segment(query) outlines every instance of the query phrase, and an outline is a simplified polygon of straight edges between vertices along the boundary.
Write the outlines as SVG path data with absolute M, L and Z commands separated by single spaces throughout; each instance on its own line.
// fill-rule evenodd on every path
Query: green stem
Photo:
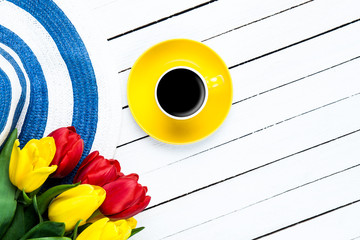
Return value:
M 18 200 L 19 197 L 22 192 L 22 191 L 17 188 L 15 194 L 15 200 Z
M 40 223 L 44 222 L 43 221 L 42 215 L 39 211 L 37 200 L 36 194 L 35 196 L 34 194 L 33 203 L 33 204 L 35 211 L 38 215 Z
M 76 240 L 76 239 L 78 235 L 78 230 L 80 223 L 82 220 L 80 220 L 76 223 L 73 233 L 73 235 L 72 239 L 75 240 Z
M 33 201 L 31 197 L 30 199 L 29 196 L 24 192 L 26 191 L 22 191 L 23 200 L 25 205 L 29 205 L 32 204 Z

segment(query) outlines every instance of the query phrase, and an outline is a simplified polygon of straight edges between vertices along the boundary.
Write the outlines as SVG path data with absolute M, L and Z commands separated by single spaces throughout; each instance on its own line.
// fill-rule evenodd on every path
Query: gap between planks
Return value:
M 283 230 L 266 236 L 265 240 L 273 240 L 302 239 L 335 239 L 354 240 L 359 238 L 360 230 L 358 227 L 358 221 L 360 214 L 360 204 L 356 199 L 346 204 L 346 202 L 339 205 L 341 207 L 334 207 L 325 214 L 315 214 L 318 217 L 307 219 Z
M 276 230 L 260 236 L 253 239 L 254 240 L 262 239 L 263 238 L 279 232 L 284 230 L 309 221 L 325 215 L 350 206 L 356 204 L 360 202 L 360 199 L 354 201 L 340 206 L 329 210 L 316 215 L 305 219 L 289 225 Z M 356 239 L 360 238 L 358 237 L 354 238 L 353 237 L 353 240 Z
M 145 223 L 150 220 L 158 214 L 164 219 L 159 221 L 166 221 L 166 217 L 167 213 L 173 215 L 178 207 L 185 208 L 189 205 L 195 208 L 196 212 L 191 211 L 196 220 L 190 220 L 190 224 L 184 223 L 182 227 L 175 227 L 162 236 L 166 236 L 217 217 L 218 216 L 231 212 L 236 209 L 240 209 L 254 203 L 270 197 L 303 184 L 339 171 L 359 164 L 359 161 L 356 161 L 356 155 L 350 153 L 353 150 L 358 153 L 356 146 L 360 139 L 360 132 L 336 139 L 336 138 L 352 131 L 359 130 L 359 124 L 355 124 L 356 128 L 347 128 L 347 131 L 341 131 L 337 134 L 331 134 L 327 137 L 322 137 L 317 141 L 312 142 L 312 144 L 306 144 L 299 148 L 293 149 L 293 151 L 288 151 L 284 154 L 276 154 L 274 158 L 270 156 L 268 160 L 258 164 L 250 164 L 249 168 L 246 167 L 236 173 L 242 172 L 266 163 L 272 161 L 313 146 L 331 139 L 337 140 L 323 145 L 316 148 L 288 158 L 260 169 L 253 171 L 234 179 L 190 195 L 186 197 L 146 212 L 141 221 Z M 218 211 L 214 214 L 206 214 L 207 217 L 195 217 L 200 214 L 205 211 L 208 208 L 201 204 L 214 194 L 224 195 L 227 191 L 232 192 L 227 196 L 233 199 L 228 202 L 232 207 L 219 207 L 223 210 Z M 354 198 L 349 200 L 322 210 L 314 214 L 308 215 L 290 222 L 284 224 L 275 228 L 271 228 L 252 237 L 256 237 L 279 228 L 301 220 L 327 210 L 358 199 L 359 195 Z M 210 205 L 228 201 L 226 197 L 214 197 L 215 201 L 208 199 Z M 280 175 L 278 180 L 272 181 L 265 181 L 281 171 L 286 171 L 287 168 L 288 172 Z M 322 110 L 326 112 L 332 112 L 332 114 L 321 119 L 325 120 L 331 118 L 339 107 Z M 295 132 L 290 131 L 280 138 L 286 139 L 290 136 L 296 137 L 297 133 L 301 133 L 301 129 Z M 271 135 L 282 135 L 278 132 L 272 132 L 274 133 L 267 137 L 263 144 L 271 143 Z M 328 157 L 332 158 L 329 163 L 329 170 L 323 170 L 322 166 L 328 162 Z M 319 136 L 325 130 L 331 128 L 332 125 L 320 130 L 313 133 Z M 186 219 L 186 213 L 179 213 L 179 219 L 185 218 L 179 221 L 178 224 Z M 284 180 L 288 178 L 294 179 L 291 184 L 285 183 L 279 179 Z M 342 161 L 341 160 L 345 153 L 350 159 Z M 258 195 L 256 192 L 263 190 L 268 193 Z M 318 123 L 308 128 L 314 131 Z M 161 222 L 159 225 L 156 224 L 152 227 L 161 229 Z M 312 164 L 313 160 L 317 159 L 319 156 L 319 162 Z M 235 188 L 240 191 L 239 194 L 233 193 Z M 167 178 L 159 172 L 161 179 Z M 347 103 L 338 105 L 342 107 L 347 106 Z M 353 103 L 358 102 L 358 98 L 352 100 Z M 258 136 L 254 141 L 255 142 L 262 138 Z M 273 185 L 276 189 L 268 191 Z M 181 170 L 187 173 L 187 167 Z M 332 180 L 326 180 L 333 183 L 338 181 Z M 314 119 L 310 116 L 307 116 L 306 119 Z M 244 194 L 247 196 L 243 198 L 239 197 Z M 323 116 L 323 113 L 316 113 L 320 116 Z M 203 230 L 193 230 L 199 233 Z M 248 159 L 249 162 L 257 157 Z M 337 177 L 334 179 L 342 179 L 342 177 Z M 276 198 L 271 202 L 277 202 Z M 217 223 L 211 223 L 212 227 Z M 359 173 L 359 168 L 357 168 L 356 172 Z M 176 188 L 176 185 L 169 183 L 170 184 Z M 197 202 L 192 205 L 192 201 Z M 201 229 L 206 229 L 206 227 L 201 227 Z M 305 120 L 304 124 L 309 123 Z M 265 145 L 259 145 L 260 148 Z M 326 184 L 320 183 L 326 187 Z M 280 184 L 282 187 L 276 187 Z M 217 170 L 221 171 L 222 167 Z M 254 185 L 250 184 L 255 181 Z M 224 165 L 228 165 L 226 161 Z M 318 172 L 317 168 L 321 168 Z M 285 193 L 283 196 L 289 195 Z M 358 107 L 358 104 L 353 105 Z M 294 125 L 299 127 L 299 124 Z M 307 137 L 301 140 L 306 140 Z M 264 153 L 267 153 L 266 148 Z M 249 198 L 246 193 L 249 193 Z M 235 144 L 235 146 L 242 146 Z M 309 166 L 312 170 L 310 172 Z M 223 176 L 227 177 L 232 175 Z M 256 151 L 256 148 L 252 149 Z M 219 220 L 223 222 L 227 221 Z M 346 162 L 351 164 L 346 164 Z M 229 217 L 233 219 L 234 217 Z
M 353 131 L 332 139 L 326 141 L 307 148 L 286 156 L 275 160 L 254 168 L 219 181 L 213 183 L 198 189 L 192 191 L 181 195 L 163 202 L 159 203 L 148 208 L 143 211 L 145 211 L 168 203 L 175 200 L 185 197 L 189 195 L 200 191 L 233 179 L 241 176 L 248 173 L 262 168 L 278 162 L 289 158 L 324 145 L 335 141 L 351 135 L 360 132 L 360 129 Z M 359 166 L 357 165 L 354 166 L 340 171 L 336 173 L 339 173 L 348 170 L 354 167 Z M 323 179 L 325 177 L 312 181 L 313 182 Z M 273 196 L 275 196 L 280 195 L 284 193 L 289 191 L 289 190 L 282 193 Z M 334 174 L 327 175 L 330 176 L 336 174 L 335 172 Z M 298 188 L 297 186 L 296 188 L 292 188 L 294 189 Z M 299 186 L 300 187 L 304 185 Z M 270 198 L 265 199 L 266 200 Z
M 206 2 L 193 7 L 179 12 L 166 17 L 160 19 L 149 23 L 133 29 L 117 35 L 109 38 L 108 41 L 110 41 L 137 31 L 148 27 L 161 22 L 165 21 L 169 19 L 186 13 L 194 10 L 212 3 L 217 1 L 219 0 L 213 0 Z
M 267 56 L 275 53 L 286 49 L 297 45 L 308 41 L 326 34 L 337 30 L 350 25 L 359 21 L 360 21 L 360 18 L 359 18 L 336 27 L 331 29 L 315 35 L 310 37 L 294 43 L 278 49 L 264 54 L 254 58 L 247 60 L 243 62 L 229 67 L 229 69 L 231 69 L 245 64 L 256 60 Z
M 179 234 L 201 226 L 212 222 L 236 213 L 238 212 L 252 207 L 288 193 L 298 190 L 310 185 L 332 177 L 346 172 L 353 169 L 360 168 L 360 164 L 355 165 L 330 174 L 319 178 L 289 189 L 285 191 L 266 198 L 243 207 L 224 214 L 208 220 L 190 227 L 163 237 L 160 239 L 166 239 Z M 251 239 L 258 239 L 262 238 L 291 227 L 296 225 L 313 219 L 343 208 L 351 205 L 360 202 L 360 199 L 338 206 L 317 214 L 313 216 L 309 217 L 283 227 L 257 237 Z
M 314 1 L 315 0 L 310 0 L 293 6 L 275 13 L 258 19 L 242 25 L 232 29 L 219 34 L 213 36 L 209 38 L 203 40 L 200 42 L 205 42 L 212 39 L 220 36 L 231 32 L 239 29 L 250 25 L 261 21 L 280 14 L 296 8 L 306 4 Z
M 290 7 L 275 13 L 266 16 L 250 22 L 237 27 L 219 34 L 212 36 L 212 37 L 201 40 L 201 42 L 205 42 L 212 39 L 219 37 L 225 34 L 239 29 L 253 24 L 269 18 L 280 14 L 294 9 L 304 5 L 313 1 L 315 0 L 309 0 L 309 1 Z M 161 21 L 159 20 L 154 22 L 135 29 L 136 30 L 131 30 L 125 33 L 118 35 L 120 37 L 136 31 L 163 21 L 172 17 L 178 16 L 181 15 L 181 14 L 175 14 L 170 17 L 164 18 L 165 19 Z M 123 69 L 118 72 L 119 74 L 127 71 L 131 70 L 131 66 L 127 68 Z M 182 14 L 188 12 L 197 8 L 199 7 L 193 7 L 189 10 L 185 10 L 181 12 Z M 201 4 L 197 6 L 203 6 L 213 2 L 215 1 L 209 1 L 211 2 Z M 113 37 L 108 39 L 108 41 L 112 40 L 119 37 Z M 124 106 L 123 109 L 128 108 L 128 106 Z M 233 66 L 229 68 L 233 68 L 235 66 Z
M 241 139 L 258 133 L 262 131 L 278 125 L 289 121 L 291 120 L 305 115 L 321 109 L 341 102 L 345 100 L 349 99 L 353 97 L 360 96 L 360 92 L 350 96 L 342 98 L 313 109 L 307 111 L 297 115 L 291 117 L 284 120 L 279 121 L 273 124 L 266 126 L 262 128 L 233 139 L 230 140 L 210 148 L 189 156 L 176 161 L 169 164 L 152 170 L 144 173 L 144 174 L 156 171 L 160 169 L 180 162 L 196 156 L 223 146 L 225 145 Z

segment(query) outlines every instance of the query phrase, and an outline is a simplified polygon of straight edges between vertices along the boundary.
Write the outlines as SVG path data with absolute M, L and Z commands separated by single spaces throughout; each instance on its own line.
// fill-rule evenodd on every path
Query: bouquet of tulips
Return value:
M 53 131 L 49 136 L 38 140 L 33 138 L 20 149 L 20 143 L 17 137 L 16 128 L 8 138 L 0 154 L 0 239 L 7 240 L 23 240 L 27 239 L 52 240 L 125 240 L 144 228 L 136 228 L 137 221 L 132 217 L 146 208 L 150 201 L 150 196 L 146 196 L 147 188 L 139 184 L 137 174 L 123 175 L 118 161 L 105 159 L 96 151 L 91 153 L 84 159 L 76 173 L 72 184 L 63 184 L 45 188 L 44 183 L 50 178 L 63 178 L 70 174 L 77 165 L 83 153 L 84 143 L 80 136 L 76 132 L 74 127 L 65 127 Z

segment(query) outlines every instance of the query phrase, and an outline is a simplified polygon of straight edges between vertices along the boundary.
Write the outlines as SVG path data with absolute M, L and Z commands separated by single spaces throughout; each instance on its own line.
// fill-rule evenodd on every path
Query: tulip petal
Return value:
M 70 148 L 70 149 L 65 151 L 65 155 L 63 156 L 58 157 L 57 161 L 58 163 L 57 164 L 59 167 L 55 174 L 51 177 L 62 178 L 66 176 L 71 173 L 71 172 L 76 166 L 80 160 L 83 152 L 84 144 L 83 140 L 79 139 L 78 141 L 73 144 Z
M 60 128 L 56 130 L 55 130 L 48 135 L 48 137 L 53 137 L 55 141 L 56 147 L 56 151 L 53 159 L 51 163 L 53 165 L 59 165 L 61 160 L 61 153 L 63 153 L 65 148 L 66 148 L 67 138 L 67 132 L 65 129 L 67 128 Z M 66 143 L 64 144 L 58 144 L 60 143 Z
M 106 159 L 102 156 L 96 151 L 88 155 L 82 163 L 75 177 L 73 182 L 79 182 L 101 186 L 105 185 L 105 184 L 113 181 L 119 177 L 124 175 L 119 171 L 121 170 L 119 162 L 116 160 L 110 159 Z
M 77 134 L 75 129 L 72 125 L 71 127 L 62 127 L 52 132 L 47 136 L 53 137 L 55 141 L 56 147 L 56 151 L 53 159 L 51 163 L 52 164 L 58 165 L 58 170 L 50 177 L 55 178 L 62 178 L 68 175 L 76 166 L 81 158 L 83 151 L 84 147 L 84 143 L 79 134 Z
M 39 157 L 42 161 L 43 166 L 49 166 L 53 159 L 56 151 L 56 147 L 54 138 L 52 137 L 45 137 L 41 139 L 40 138 L 38 145 L 39 153 Z
M 58 166 L 58 168 L 56 172 L 52 177 L 61 178 L 66 176 L 72 171 L 74 167 L 71 168 L 66 174 L 64 172 L 68 167 L 67 163 L 71 162 L 71 160 L 68 155 L 66 155 L 61 158 L 58 158 L 56 164 L 53 160 L 52 164 L 54 164 Z M 58 174 L 60 173 L 64 173 L 65 174 Z
M 73 229 L 76 224 L 79 220 L 83 220 L 79 225 L 84 225 L 88 218 L 95 212 L 105 199 L 106 194 L 105 190 L 100 187 L 84 184 L 71 189 L 64 192 L 54 199 L 52 203 L 50 204 L 48 214 L 50 220 L 57 222 L 64 222 L 66 231 Z
M 110 169 L 108 166 L 105 168 L 92 168 L 97 170 L 92 172 L 88 172 L 86 176 L 83 176 L 82 181 L 82 183 L 97 184 L 95 185 L 102 186 L 106 184 L 106 183 L 114 181 L 119 175 L 116 170 L 116 169 L 110 166 Z
M 20 143 L 18 139 L 16 139 L 13 146 L 11 155 L 11 159 L 9 165 L 9 177 L 13 185 L 17 185 L 16 182 L 16 176 L 17 170 L 19 163 L 20 155 L 20 151 L 19 147 Z
M 83 161 L 80 167 L 79 166 L 79 170 L 80 170 L 86 166 L 87 164 L 91 162 L 99 156 L 99 152 L 97 151 L 93 151 L 95 152 L 90 153 Z
M 9 168 L 9 175 L 11 182 L 21 190 L 24 190 L 18 186 L 23 180 L 24 182 L 24 177 L 27 173 L 32 171 L 32 163 L 31 159 L 33 154 L 34 149 L 25 148 L 25 146 L 21 151 L 19 147 L 20 143 L 19 140 L 16 140 L 13 147 Z
M 131 228 L 131 229 L 135 229 L 137 225 L 137 220 L 133 217 L 127 219 L 126 220 L 128 224 Z
M 56 171 L 57 167 L 56 165 L 51 165 L 53 166 L 47 167 L 39 168 L 24 175 L 23 180 L 17 183 L 20 185 L 18 185 L 19 189 L 23 189 L 24 191 L 28 193 L 33 191 L 41 187 L 46 180 L 50 174 Z
M 35 139 L 31 139 L 24 147 L 21 151 L 25 151 L 30 158 L 32 163 L 33 163 L 34 168 L 47 167 L 51 162 L 54 156 L 55 152 L 55 143 L 53 138 L 49 137 L 46 137 L 39 140 Z
M 78 141 L 73 144 L 63 157 L 60 164 L 61 168 L 62 169 L 57 172 L 61 173 L 56 177 L 64 177 L 68 175 L 76 166 L 80 160 L 83 152 L 84 144 L 83 140 L 79 139 Z M 78 135 L 77 135 L 77 136 L 81 137 Z
M 110 163 L 115 166 L 115 167 L 118 173 L 119 171 L 120 173 L 121 169 L 120 165 L 118 161 L 113 159 L 109 159 Z
M 108 218 L 105 218 L 101 219 L 92 224 L 83 231 L 76 239 L 77 240 L 102 240 L 101 235 L 104 228 L 106 224 L 109 220 Z
M 148 196 L 146 196 L 147 188 L 137 183 L 138 174 L 131 174 L 126 176 L 121 177 L 114 181 L 103 186 L 107 193 L 107 196 L 103 204 L 101 205 L 100 210 L 103 214 L 113 219 L 122 219 L 131 217 L 140 212 L 149 204 L 151 198 Z
M 57 199 L 68 198 L 72 198 L 73 196 L 80 195 L 87 195 L 94 190 L 94 186 L 86 184 L 83 184 L 68 190 L 64 192 L 57 197 Z
M 106 215 L 112 215 L 120 212 L 125 209 L 129 206 L 129 202 L 132 202 L 134 198 L 133 197 L 134 193 L 133 189 L 136 187 L 133 185 L 138 183 L 131 181 L 124 181 L 124 180 L 120 178 L 116 180 L 103 186 L 107 193 L 107 197 L 104 202 L 100 209 L 103 214 Z
M 112 222 L 108 222 L 104 228 L 101 238 L 103 240 L 124 240 L 128 239 L 131 234 L 131 228 L 127 223 L 125 220 L 118 220 L 120 221 Z
M 88 165 L 95 159 L 99 156 L 99 152 L 97 151 L 93 151 L 95 152 L 90 153 L 83 161 L 80 166 L 75 176 L 73 181 L 74 183 L 82 181 L 83 182 L 84 182 L 83 180 L 87 174 L 87 171 L 83 171 L 83 169 L 88 168 Z
M 20 145 L 19 140 L 16 140 L 13 147 L 12 154 L 9 167 L 9 176 L 12 183 L 17 186 L 20 190 L 24 190 L 26 192 L 31 192 L 39 188 L 43 184 L 50 174 L 56 170 L 57 166 L 53 166 L 49 167 L 50 162 L 51 162 L 55 152 L 55 143 L 53 137 L 49 137 L 38 140 L 34 139 L 30 140 L 24 147 L 24 148 L 20 150 L 19 145 Z
M 56 148 L 55 145 L 54 139 L 50 137 L 46 137 L 39 140 L 35 139 L 30 140 L 24 147 L 21 151 L 22 152 L 27 155 L 32 165 L 33 169 L 41 168 L 44 167 L 48 167 L 52 160 L 54 156 Z
M 134 173 L 124 176 L 124 178 L 128 178 L 134 180 L 134 181 L 138 181 L 139 179 L 139 175 Z
M 124 219 L 132 217 L 144 210 L 148 205 L 151 199 L 151 197 L 150 196 L 146 196 L 144 200 L 145 201 L 140 202 L 125 210 L 117 214 L 116 214 L 109 216 L 107 216 L 111 219 Z
M 80 226 L 84 224 L 87 220 L 98 207 L 97 200 L 96 196 L 84 195 L 86 196 L 79 196 L 71 198 L 59 200 L 60 201 L 55 201 L 50 205 L 49 210 L 48 216 L 51 221 L 60 222 L 65 222 L 66 226 L 66 231 L 71 230 L 76 224 L 80 220 L 84 220 L 80 224 Z

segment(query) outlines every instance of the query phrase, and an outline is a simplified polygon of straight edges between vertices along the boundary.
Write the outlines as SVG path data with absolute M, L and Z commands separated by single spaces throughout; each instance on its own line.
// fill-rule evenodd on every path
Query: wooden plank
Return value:
M 67 12 L 72 10 L 76 11 L 76 17 L 81 17 L 83 22 L 92 26 L 93 33 L 95 32 L 105 40 L 120 34 L 135 30 L 140 27 L 150 25 L 187 12 L 217 0 L 195 0 L 171 1 L 154 0 L 154 1 L 141 0 L 133 1 L 104 0 L 100 1 L 96 0 L 56 0 L 56 2 L 61 8 Z
M 152 200 L 150 206 L 156 205 L 208 186 L 221 181 L 230 177 L 235 176 L 268 164 L 293 154 L 313 147 L 348 133 L 360 129 L 359 116 L 355 111 L 360 104 L 360 96 L 335 104 L 274 126 L 265 130 L 231 142 L 213 149 L 197 154 L 192 157 L 171 163 L 160 168 L 147 173 L 140 174 L 141 178 L 141 183 L 149 187 L 149 192 L 152 196 Z M 148 152 L 148 157 L 144 157 L 138 163 L 137 168 L 140 169 L 144 165 L 156 163 L 155 157 L 160 157 L 160 152 L 156 152 L 152 153 Z M 124 170 L 130 170 L 119 158 Z M 356 155 L 352 150 L 346 156 L 353 154 Z M 170 154 L 164 153 L 170 159 Z M 138 151 L 143 151 L 140 146 Z M 133 160 L 139 159 L 134 156 Z M 185 172 L 186 178 L 183 177 Z
M 346 207 L 341 208 L 335 211 L 310 220 L 305 222 L 286 229 L 268 236 L 260 239 L 272 240 L 291 239 L 344 239 L 348 240 L 352 239 L 356 239 L 360 234 L 359 224 L 360 220 L 360 203 L 358 202 Z
M 100 1 L 96 0 L 55 0 L 55 1 L 58 6 L 67 8 L 71 6 L 71 8 L 73 8 L 77 10 L 79 14 L 83 14 L 84 13 L 93 11 L 93 10 L 107 5 L 117 0 L 104 0 Z
M 223 125 L 211 136 L 200 142 L 189 145 L 179 146 L 164 144 L 150 138 L 143 139 L 141 142 L 136 142 L 117 149 L 116 155 L 126 169 L 135 170 L 141 173 L 149 172 L 175 162 L 180 161 L 196 153 L 209 149 L 227 142 L 279 123 L 295 116 L 299 116 L 305 112 L 360 92 L 360 83 L 357 78 L 360 70 L 359 65 L 360 59 L 356 59 L 348 63 L 310 77 L 304 79 L 293 84 L 288 85 L 239 103 L 232 106 L 229 116 Z M 318 89 L 323 89 L 320 93 Z M 145 162 L 144 159 L 150 159 Z M 137 150 L 141 148 L 141 152 Z
M 360 31 L 360 22 L 359 22 L 312 40 L 273 54 L 230 70 L 233 79 L 234 89 L 234 96 L 233 103 L 262 93 L 297 80 L 353 58 L 360 55 L 360 35 L 356 33 Z M 120 144 L 125 144 L 146 135 L 138 126 L 131 115 L 128 109 L 124 109 L 123 123 L 127 126 L 123 131 L 121 135 Z M 123 85 L 122 89 L 123 103 L 127 104 L 126 95 L 126 81 L 129 72 L 124 72 L 119 75 Z
M 103 22 L 103 31 L 107 39 L 121 34 L 125 34 L 142 28 L 168 19 L 175 16 L 180 15 L 216 1 L 217 0 L 193 0 L 171 1 L 167 1 L 157 0 L 153 1 L 143 0 L 139 0 L 135 1 L 114 1 L 102 7 L 97 9 L 93 12 L 93 16 Z
M 223 57 L 228 66 L 231 66 L 266 53 L 273 51 L 323 32 L 359 18 L 359 14 L 357 10 L 359 6 L 359 2 L 355 0 L 338 1 L 333 0 L 329 1 L 321 1 L 311 2 L 301 6 L 266 19 L 243 27 L 205 42 Z M 189 38 L 200 41 L 222 32 L 225 24 L 219 20 L 231 15 L 229 12 L 235 12 L 234 15 L 238 16 L 251 16 L 255 8 L 257 13 L 259 11 L 250 3 L 251 8 L 247 9 L 246 5 L 238 6 L 230 5 L 226 8 L 221 5 L 219 7 L 214 3 L 207 6 L 177 17 L 168 20 L 114 40 L 109 43 L 114 53 L 114 58 L 119 70 L 126 69 L 131 66 L 144 50 L 161 41 L 171 38 Z M 236 20 L 237 26 L 245 25 L 250 21 L 245 17 L 244 19 Z M 258 5 L 263 5 L 265 1 L 261 1 Z M 337 14 L 340 12 L 345 12 L 348 14 Z M 259 1 L 249 1 L 248 3 L 257 2 Z M 275 3 L 271 1 L 270 5 Z
M 325 173 L 327 166 L 349 160 L 359 164 L 356 159 L 359 154 L 348 154 L 345 150 L 350 146 L 351 153 L 358 152 L 359 134 L 357 134 L 356 144 L 351 143 L 352 137 L 336 150 L 332 149 L 332 144 L 325 145 L 323 149 L 316 149 L 279 162 L 235 178 L 169 203 L 144 212 L 137 217 L 140 225 L 147 226 L 146 239 L 220 239 L 252 239 L 325 212 L 346 204 L 359 200 L 360 166 L 344 170 L 335 167 L 336 173 L 321 176 L 320 172 Z M 335 157 L 328 153 L 335 153 Z M 346 157 L 341 157 L 343 152 Z
M 228 66 L 232 66 L 258 57 L 262 55 L 282 48 L 312 37 L 351 22 L 360 18 L 360 13 L 354 9 L 360 8 L 360 2 L 355 0 L 348 0 L 340 2 L 334 0 L 329 1 L 317 1 L 309 3 L 293 10 L 273 17 L 254 25 L 225 34 L 222 38 L 214 38 L 206 43 L 223 57 Z M 228 43 L 227 47 L 224 47 L 224 42 Z M 337 14 L 340 12 L 346 12 L 346 14 Z M 237 56 L 235 60 L 233 56 Z

